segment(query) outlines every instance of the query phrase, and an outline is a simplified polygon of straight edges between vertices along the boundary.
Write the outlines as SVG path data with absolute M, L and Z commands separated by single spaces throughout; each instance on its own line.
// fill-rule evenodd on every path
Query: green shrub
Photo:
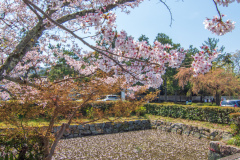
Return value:
M 233 128 L 234 134 L 240 134 L 240 113 L 238 112 L 236 113 L 231 113 L 230 116 L 232 122 L 231 125 L 232 130 Z
M 43 151 L 43 137 L 41 136 L 33 130 L 26 130 L 26 131 L 15 129 L 14 130 L 10 129 L 2 132 L 2 134 L 0 137 L 0 146 L 1 144 L 0 153 L 0 160 L 22 159 L 27 160 L 34 160 L 32 159 L 38 160 L 43 159 L 44 154 Z
M 240 112 L 240 108 L 228 107 L 208 106 L 198 106 L 178 105 L 175 104 L 173 105 L 158 104 L 160 105 L 152 104 L 145 104 L 146 109 L 146 113 L 154 115 L 158 115 L 166 117 L 180 118 L 192 120 L 206 121 L 208 122 L 224 124 L 231 124 L 230 115 L 232 113 Z
M 146 113 L 146 107 L 142 106 L 141 106 L 135 111 L 137 116 L 144 116 Z

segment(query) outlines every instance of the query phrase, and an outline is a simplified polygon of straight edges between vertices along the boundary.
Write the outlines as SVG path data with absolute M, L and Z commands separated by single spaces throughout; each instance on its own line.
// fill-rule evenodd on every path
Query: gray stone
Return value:
M 156 120 L 151 120 L 151 125 L 154 126 L 156 125 Z
M 158 126 L 157 129 L 162 130 L 163 126 Z
M 119 133 L 119 129 L 118 128 L 114 128 L 113 131 L 113 133 Z
M 130 121 L 128 122 L 129 126 L 133 126 L 134 125 L 134 121 Z
M 55 127 L 57 126 L 53 127 L 53 133 L 55 133 L 60 130 L 60 127 Z
M 176 133 L 180 135 L 182 134 L 182 129 L 177 129 L 177 132 Z
M 208 135 L 202 134 L 201 133 L 201 138 L 209 139 L 210 137 Z
M 72 133 L 75 134 L 79 134 L 80 132 L 80 130 L 76 128 Z
M 185 124 L 184 125 L 183 123 L 182 128 L 184 131 L 187 127 L 187 125 Z
M 216 130 L 212 130 L 211 128 L 210 132 L 210 136 L 216 137 L 214 136 L 218 135 L 218 131 Z
M 67 137 L 70 133 L 70 131 L 69 130 L 65 130 L 63 134 L 63 136 Z
M 96 129 L 95 130 L 95 125 L 93 124 L 91 124 L 89 125 L 90 131 L 95 131 Z
M 231 147 L 231 154 L 233 154 L 240 153 L 240 148 L 235 147 Z M 239 158 L 240 158 L 240 157 L 239 156 Z
M 216 160 L 222 157 L 221 156 L 219 153 L 214 153 L 216 152 L 209 151 L 208 156 L 208 160 Z
M 74 138 L 74 135 L 73 134 L 69 134 L 66 138 Z
M 188 137 L 190 134 L 190 130 L 186 129 L 187 130 L 183 130 L 183 134 L 187 135 Z
M 183 124 L 181 123 L 176 123 L 172 125 L 172 128 L 178 128 L 176 129 L 182 128 Z
M 219 159 L 220 160 L 240 160 L 240 154 L 236 154 L 229 156 Z
M 201 134 L 198 132 L 193 132 L 193 136 L 200 139 L 201 138 Z
M 115 124 L 114 125 L 114 129 L 118 129 L 119 131 L 119 129 L 122 125 L 123 124 L 119 122 Z
M 220 145 L 220 152 L 223 157 L 225 157 L 231 155 L 232 153 L 231 152 L 231 148 L 233 147 L 226 145 Z
M 160 126 L 162 123 L 159 119 L 156 123 L 156 126 Z
M 171 126 L 172 124 L 172 122 L 166 122 L 167 127 L 168 126 Z
M 233 136 L 231 133 L 225 132 L 222 134 L 222 139 L 224 140 L 228 140 L 232 138 Z
M 90 130 L 80 130 L 81 135 L 87 136 L 85 135 L 91 135 L 92 134 Z
M 111 122 L 106 122 L 104 128 L 109 128 L 113 127 Z
M 89 130 L 90 128 L 89 124 L 85 124 L 84 126 L 84 130 Z
M 206 128 L 202 128 L 204 131 L 210 133 L 210 129 Z
M 96 122 L 95 127 L 102 128 L 103 128 L 103 123 L 97 123 Z
M 101 132 L 94 130 L 95 131 L 91 131 L 92 135 L 97 135 L 101 134 Z
M 193 127 L 193 131 L 195 132 L 199 132 L 199 131 L 198 127 Z
M 142 120 L 142 123 L 145 124 L 150 124 L 150 121 L 148 120 Z
M 141 125 L 142 124 L 141 120 L 136 120 L 134 123 L 137 125 Z M 157 122 L 156 120 L 155 125 Z
M 73 134 L 74 138 L 79 137 L 79 134 Z
M 171 126 L 167 126 L 166 129 L 167 132 L 171 132 Z
M 174 133 L 178 132 L 177 131 L 177 128 L 171 128 L 171 132 Z
M 110 128 L 105 128 L 104 131 L 104 133 L 108 134 L 112 133 L 112 129 Z
M 83 130 L 84 129 L 83 125 L 78 125 L 77 127 L 80 131 L 80 129 Z
M 218 141 L 220 141 L 222 138 L 222 134 L 218 134 L 220 135 L 215 136 L 213 140 Z
M 131 126 L 129 123 L 129 131 L 134 131 L 135 129 L 135 128 L 133 124 Z
M 210 148 L 214 150 L 215 152 L 220 153 L 220 143 L 216 141 L 211 141 L 210 144 Z

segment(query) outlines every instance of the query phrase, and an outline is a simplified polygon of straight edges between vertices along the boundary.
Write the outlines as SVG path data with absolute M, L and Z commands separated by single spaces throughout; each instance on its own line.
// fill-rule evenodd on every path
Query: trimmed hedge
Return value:
M 194 106 L 174 105 L 164 105 L 148 104 L 143 105 L 146 107 L 146 112 L 149 114 L 157 115 L 167 117 L 180 118 L 192 120 L 206 121 L 208 122 L 224 124 L 231 124 L 230 114 L 233 113 L 240 112 L 240 108 L 228 107 L 205 106 Z
M 97 100 L 96 102 L 88 103 L 83 107 L 79 109 L 78 113 L 80 113 L 84 116 L 87 116 L 87 112 L 90 110 L 92 109 L 90 108 L 98 108 L 102 111 L 104 112 L 112 107 L 113 107 L 114 103 L 115 102 L 110 101 L 110 102 L 99 101 L 99 103 Z

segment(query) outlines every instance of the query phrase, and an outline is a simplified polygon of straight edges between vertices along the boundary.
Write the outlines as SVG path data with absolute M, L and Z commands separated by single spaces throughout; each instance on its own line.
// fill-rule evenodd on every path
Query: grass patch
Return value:
M 240 135 L 237 135 L 235 136 L 229 140 L 227 142 L 228 145 L 235 145 L 240 147 Z
M 78 125 L 88 123 L 97 123 L 114 122 L 120 122 L 129 121 L 140 120 L 147 119 L 147 118 L 143 116 L 137 117 L 139 116 L 131 116 L 129 117 L 110 117 L 97 120 L 95 119 L 88 119 L 84 118 L 78 119 L 73 119 L 71 125 Z M 26 123 L 23 122 L 24 127 L 25 126 L 34 127 L 41 127 L 50 125 L 48 120 L 39 118 L 40 119 L 32 120 L 31 120 Z M 2 122 L 0 122 L 0 129 L 9 128 L 16 128 L 16 126 Z M 61 126 L 62 123 L 66 123 L 69 121 L 66 119 L 62 119 L 64 120 L 60 120 L 55 123 L 55 126 Z

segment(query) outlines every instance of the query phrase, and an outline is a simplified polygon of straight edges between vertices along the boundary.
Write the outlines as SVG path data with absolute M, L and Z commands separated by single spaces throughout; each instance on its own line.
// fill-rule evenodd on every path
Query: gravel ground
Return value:
M 194 137 L 163 132 L 159 130 L 145 130 L 141 131 L 137 131 L 121 133 L 94 136 L 68 139 L 64 140 L 60 140 L 54 155 L 55 160 L 61 159 L 82 160 L 118 160 L 116 159 L 124 160 L 137 159 L 150 160 L 191 160 L 195 159 L 202 160 L 206 160 L 210 141 L 205 139 L 198 139 Z

